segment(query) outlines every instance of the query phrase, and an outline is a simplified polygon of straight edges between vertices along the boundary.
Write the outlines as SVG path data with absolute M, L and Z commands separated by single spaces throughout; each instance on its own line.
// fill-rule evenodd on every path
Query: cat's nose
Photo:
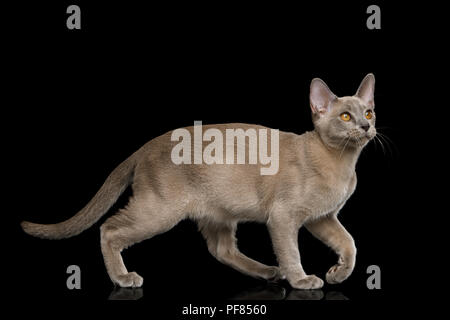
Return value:
M 365 125 L 361 125 L 361 128 L 367 132 L 369 130 L 370 126 L 369 124 L 363 124 Z

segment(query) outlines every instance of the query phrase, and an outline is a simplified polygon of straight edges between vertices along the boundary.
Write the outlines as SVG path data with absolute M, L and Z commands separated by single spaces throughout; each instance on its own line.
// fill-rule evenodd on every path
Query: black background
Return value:
M 353 301 L 374 305 L 398 301 L 409 283 L 405 263 L 412 259 L 404 214 L 414 215 L 413 211 L 404 206 L 416 196 L 406 191 L 412 182 L 407 172 L 412 167 L 408 148 L 423 137 L 409 128 L 414 125 L 413 115 L 420 107 L 418 73 L 430 67 L 430 60 L 421 53 L 433 51 L 433 40 L 420 23 L 416 11 L 379 2 L 382 14 L 382 30 L 368 30 L 366 8 L 370 3 L 297 5 L 224 3 L 170 4 L 159 6 L 114 2 L 63 1 L 15 6 L 7 35 L 7 95 L 12 98 L 4 112 L 4 146 L 8 150 L 6 175 L 11 181 L 7 200 L 10 208 L 8 215 L 13 221 L 7 228 L 11 280 L 15 295 L 24 301 L 55 302 L 106 301 L 113 290 L 104 266 L 99 243 L 99 225 L 126 202 L 132 191 L 127 191 L 101 221 L 77 237 L 59 241 L 46 241 L 25 235 L 18 224 L 23 220 L 44 223 L 55 223 L 71 217 L 89 201 L 109 174 L 119 163 L 149 140 L 172 129 L 192 125 L 195 119 L 208 123 L 249 122 L 300 134 L 312 128 L 308 97 L 309 83 L 313 77 L 321 77 L 338 96 L 353 95 L 365 75 L 371 71 L 376 77 L 375 99 L 378 128 L 392 140 L 385 152 L 372 142 L 364 151 L 357 165 L 358 183 L 357 190 L 341 212 L 340 219 L 355 239 L 358 250 L 356 267 L 352 276 L 341 285 L 324 285 L 323 294 L 334 292 Z M 264 290 L 265 283 L 245 276 L 217 262 L 208 252 L 205 243 L 193 222 L 184 221 L 168 232 L 123 251 L 125 265 L 144 277 L 143 301 L 149 310 L 164 309 L 171 315 L 180 315 L 181 306 L 191 303 L 224 303 L 249 291 L 256 293 Z M 240 225 L 237 235 L 241 251 L 266 264 L 276 264 L 266 227 L 249 223 Z M 303 265 L 306 271 L 322 277 L 337 258 L 333 252 L 302 229 L 299 238 Z M 66 7 L 73 2 L 81 7 L 82 30 L 66 30 Z M 80 265 L 82 272 L 82 290 L 66 289 L 66 267 L 72 264 Z M 373 263 L 381 268 L 382 290 L 368 290 L 366 268 Z M 274 314 L 282 309 L 295 312 L 311 304 L 285 302 L 272 305 Z M 286 282 L 281 282 L 288 294 L 291 290 Z M 334 303 L 330 308 L 342 308 Z

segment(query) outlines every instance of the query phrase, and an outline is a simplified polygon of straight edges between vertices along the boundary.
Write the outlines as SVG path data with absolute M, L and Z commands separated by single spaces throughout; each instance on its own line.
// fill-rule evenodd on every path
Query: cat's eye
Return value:
M 371 110 L 367 110 L 365 113 L 365 118 L 369 120 L 373 118 L 373 111 Z
M 349 113 L 345 112 L 341 114 L 340 117 L 343 121 L 350 121 L 351 119 L 351 117 Z

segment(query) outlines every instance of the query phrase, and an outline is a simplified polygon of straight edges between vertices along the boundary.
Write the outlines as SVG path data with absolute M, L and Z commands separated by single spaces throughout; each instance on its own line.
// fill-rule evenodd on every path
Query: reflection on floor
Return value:
M 143 288 L 124 288 L 116 286 L 115 286 L 108 299 L 111 300 L 137 300 L 143 297 Z
M 350 300 L 340 292 L 332 291 L 325 293 L 321 290 L 298 290 L 292 289 L 288 294 L 286 289 L 282 286 L 274 283 L 268 283 L 268 284 L 247 290 L 243 291 L 232 298 L 232 300 L 323 300 Z
M 323 300 L 349 300 L 343 293 L 335 291 L 331 291 L 324 294 L 323 290 L 296 290 L 292 289 L 288 294 L 286 288 L 276 283 L 268 283 L 251 289 L 245 290 L 231 298 L 230 300 Z M 143 288 L 127 288 L 115 287 L 109 296 L 109 300 L 137 300 L 143 297 Z

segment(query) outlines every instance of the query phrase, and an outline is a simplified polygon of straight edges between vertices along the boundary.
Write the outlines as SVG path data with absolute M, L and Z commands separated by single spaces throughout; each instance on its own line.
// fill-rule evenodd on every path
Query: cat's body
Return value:
M 27 233 L 44 238 L 59 239 L 76 235 L 92 225 L 109 209 L 128 185 L 132 185 L 133 195 L 127 207 L 108 219 L 101 227 L 101 246 L 108 272 L 113 282 L 121 286 L 141 286 L 144 280 L 134 272 L 127 272 L 120 255 L 122 249 L 170 229 L 183 219 L 190 218 L 198 222 L 199 227 L 207 242 L 209 251 L 220 261 L 248 275 L 268 279 L 286 277 L 293 287 L 301 289 L 320 288 L 324 282 L 313 275 L 307 276 L 301 266 L 297 240 L 298 229 L 303 225 L 318 238 L 335 250 L 340 257 L 338 264 L 327 273 L 327 281 L 331 283 L 341 282 L 351 274 L 355 261 L 356 249 L 352 238 L 337 220 L 337 214 L 356 188 L 355 166 L 362 147 L 375 135 L 374 120 L 367 118 L 364 123 L 358 120 L 358 113 L 373 109 L 373 75 L 368 75 L 361 85 L 357 95 L 353 97 L 336 98 L 321 80 L 313 80 L 311 88 L 311 105 L 316 130 L 301 135 L 279 132 L 279 172 L 275 175 L 260 175 L 260 165 L 250 164 L 175 164 L 171 159 L 171 151 L 177 142 L 171 140 L 172 131 L 150 141 L 115 169 L 100 190 L 87 206 L 71 219 L 55 225 L 41 225 L 25 222 L 21 225 Z M 266 266 L 243 255 L 237 248 L 235 234 L 237 224 L 242 221 L 255 221 L 267 224 L 280 267 Z M 224 133 L 227 128 L 260 129 L 265 127 L 245 124 L 226 124 L 203 127 L 213 127 Z M 341 108 L 355 118 L 354 128 L 347 127 L 334 119 L 343 115 Z M 194 135 L 194 128 L 185 128 Z M 340 130 L 335 135 L 332 130 Z

